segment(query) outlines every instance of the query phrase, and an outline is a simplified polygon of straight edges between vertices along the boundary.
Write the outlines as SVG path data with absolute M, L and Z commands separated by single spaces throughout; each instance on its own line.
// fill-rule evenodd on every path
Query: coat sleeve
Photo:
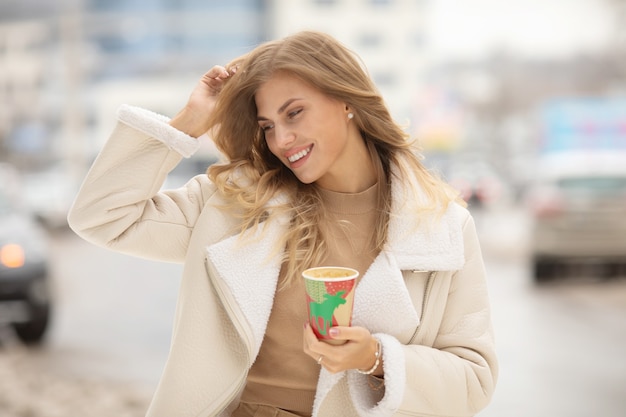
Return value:
M 413 345 L 403 346 L 406 384 L 402 404 L 400 410 L 410 415 L 449 416 L 472 416 L 476 414 L 488 404 L 494 391 L 498 372 L 498 366 L 495 350 L 485 270 L 479 243 L 473 219 L 468 215 L 463 227 L 465 254 L 465 263 L 462 269 L 452 274 L 448 293 L 430 292 L 429 297 L 439 298 L 443 309 L 440 324 L 432 346 L 422 345 Z M 423 322 L 433 319 L 437 321 L 437 317 L 422 317 Z
M 183 262 L 192 229 L 208 196 L 215 191 L 205 175 L 199 175 L 177 190 L 160 191 L 168 173 L 186 156 L 190 156 L 197 148 L 197 140 L 169 126 L 166 118 L 145 110 L 123 106 L 118 114 L 118 122 L 112 134 L 90 169 L 68 214 L 68 224 L 77 234 L 89 242 L 121 252 L 149 259 L 173 262 Z

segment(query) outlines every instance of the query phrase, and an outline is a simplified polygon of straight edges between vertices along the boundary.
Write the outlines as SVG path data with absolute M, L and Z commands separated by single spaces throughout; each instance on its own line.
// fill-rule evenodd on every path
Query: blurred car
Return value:
M 504 194 L 505 188 L 503 182 L 491 167 L 486 163 L 478 161 L 474 161 L 470 163 L 467 162 L 453 166 L 448 175 L 448 180 L 449 184 L 459 191 L 462 198 L 467 202 L 470 207 L 483 206 L 488 206 L 494 204 L 502 199 Z
M 626 272 L 626 152 L 582 153 L 556 155 L 544 159 L 539 167 L 537 180 L 529 194 L 528 201 L 534 221 L 531 242 L 531 257 L 535 282 L 545 282 L 570 273 L 583 271 L 603 276 L 617 275 Z
M 16 192 L 10 188 L 15 185 L 16 177 L 11 168 L 5 165 L 0 165 L 0 324 L 12 326 L 19 340 L 29 345 L 40 343 L 43 339 L 49 324 L 51 309 L 51 300 L 49 288 L 49 265 L 46 248 L 47 238 L 42 226 L 20 208 L 16 202 Z

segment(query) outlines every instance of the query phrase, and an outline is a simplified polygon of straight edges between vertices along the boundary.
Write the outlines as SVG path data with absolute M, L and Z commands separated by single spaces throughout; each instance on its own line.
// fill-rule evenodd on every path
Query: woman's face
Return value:
M 361 169 L 370 167 L 369 160 L 365 145 L 354 123 L 348 116 L 350 110 L 345 103 L 332 99 L 294 76 L 283 73 L 273 76 L 258 89 L 255 96 L 258 123 L 264 133 L 267 144 L 271 152 L 293 171 L 297 178 L 304 183 L 317 183 L 322 187 L 336 191 L 349 192 L 362 191 L 360 181 L 354 181 Z

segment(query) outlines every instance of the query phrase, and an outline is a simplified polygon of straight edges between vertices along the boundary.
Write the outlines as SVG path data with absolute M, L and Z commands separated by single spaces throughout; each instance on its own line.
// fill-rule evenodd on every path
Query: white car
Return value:
M 573 274 L 588 274 L 605 277 L 626 274 L 626 150 L 620 151 L 564 152 L 543 157 L 538 167 L 536 180 L 528 196 L 533 222 L 531 245 L 531 257 L 535 282 L 543 282 Z

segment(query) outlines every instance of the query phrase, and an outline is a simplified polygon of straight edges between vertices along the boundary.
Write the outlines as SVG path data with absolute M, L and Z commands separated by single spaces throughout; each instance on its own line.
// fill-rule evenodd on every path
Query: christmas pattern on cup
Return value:
M 309 321 L 314 331 L 318 337 L 322 339 L 329 338 L 328 331 L 331 327 L 339 325 L 336 315 L 336 310 L 341 306 L 345 304 L 348 297 L 350 296 L 355 283 L 355 279 L 327 281 L 317 281 L 305 279 L 306 290 L 307 294 L 307 300 L 309 307 Z M 348 317 L 348 322 L 342 325 L 350 325 L 351 317 Z

